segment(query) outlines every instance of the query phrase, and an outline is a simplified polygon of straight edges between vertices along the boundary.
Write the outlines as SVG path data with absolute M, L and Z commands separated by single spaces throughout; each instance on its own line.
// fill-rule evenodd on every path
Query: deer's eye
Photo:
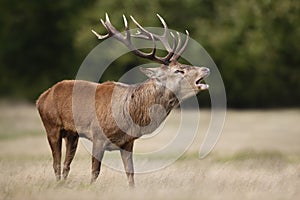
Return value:
M 185 74 L 184 73 L 184 71 L 180 70 L 176 70 L 175 73 Z

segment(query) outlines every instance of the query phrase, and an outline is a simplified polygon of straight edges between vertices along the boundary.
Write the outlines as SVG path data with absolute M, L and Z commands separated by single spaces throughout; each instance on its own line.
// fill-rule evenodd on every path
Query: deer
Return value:
M 70 166 L 75 154 L 80 136 L 86 138 L 92 142 L 92 158 L 91 183 L 95 182 L 99 175 L 103 156 L 106 151 L 119 151 L 123 163 L 129 186 L 134 187 L 134 176 L 133 153 L 134 141 L 144 135 L 153 132 L 166 118 L 173 108 L 177 107 L 182 101 L 200 92 L 208 89 L 209 85 L 203 81 L 210 73 L 209 68 L 178 63 L 178 60 L 187 47 L 189 39 L 189 34 L 187 30 L 184 44 L 179 34 L 174 35 L 169 29 L 163 18 L 157 14 L 159 19 L 163 26 L 163 34 L 155 34 L 142 27 L 131 15 L 130 17 L 139 30 L 133 35 L 129 29 L 127 18 L 123 15 L 125 33 L 119 32 L 111 23 L 106 12 L 106 20 L 100 20 L 108 34 L 102 35 L 93 30 L 92 31 L 100 41 L 111 37 L 119 41 L 129 48 L 131 52 L 138 56 L 160 64 L 160 66 L 150 68 L 140 67 L 141 72 L 148 76 L 146 81 L 135 84 L 128 84 L 110 81 L 99 83 L 82 80 L 62 80 L 41 94 L 36 102 L 36 106 L 47 134 L 47 138 L 52 152 L 54 173 L 57 181 L 67 178 L 70 170 Z M 153 47 L 150 53 L 135 48 L 132 42 L 132 38 L 152 41 Z M 168 53 L 164 56 L 156 56 L 156 42 L 161 42 Z M 61 168 L 62 144 L 63 138 L 65 140 L 66 152 L 62 171 Z M 168 43 L 171 35 L 173 45 Z M 74 93 L 74 87 L 78 92 Z M 92 91 L 93 95 L 88 94 Z

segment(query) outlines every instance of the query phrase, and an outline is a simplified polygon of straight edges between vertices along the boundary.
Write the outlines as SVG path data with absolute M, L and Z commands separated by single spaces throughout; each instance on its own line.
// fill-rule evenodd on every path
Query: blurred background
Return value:
M 300 66 L 300 1 L 294 0 L 238 0 L 234 1 L 230 0 L 150 0 L 146 1 L 136 0 L 41 0 L 0 0 L 0 199 L 100 199 L 148 199 L 300 199 Z M 134 16 L 143 26 L 162 27 L 155 13 L 160 14 L 168 24 L 169 28 L 181 32 L 188 29 L 192 38 L 200 43 L 211 56 L 220 70 L 226 90 L 228 107 L 226 119 L 220 139 L 211 154 L 203 160 L 199 160 L 199 149 L 204 139 L 211 121 L 211 110 L 201 108 L 210 108 L 209 92 L 202 92 L 199 96 L 201 113 L 197 135 L 185 154 L 170 166 L 153 173 L 136 175 L 137 190 L 128 190 L 126 175 L 103 165 L 103 172 L 95 184 L 89 185 L 91 159 L 81 142 L 72 164 L 69 179 L 64 182 L 55 182 L 52 166 L 52 157 L 43 126 L 34 104 L 40 94 L 57 82 L 66 79 L 74 79 L 83 60 L 100 42 L 92 33 L 91 28 L 101 33 L 106 32 L 98 20 L 105 17 L 105 12 L 109 13 L 112 23 L 120 30 L 124 30 L 122 14 Z M 170 114 L 162 132 L 136 141 L 134 152 L 150 152 L 167 146 L 176 136 L 177 127 L 181 124 L 181 110 L 177 109 Z M 115 61 L 104 74 L 101 80 L 117 80 L 133 67 L 149 62 L 128 53 Z M 157 164 L 171 155 L 165 157 L 147 158 L 145 165 Z M 185 109 L 191 122 L 200 112 Z M 188 128 L 186 134 L 193 133 Z M 130 26 L 134 28 L 131 21 Z
M 284 1 L 274 0 L 233 1 L 227 0 L 189 0 L 181 1 L 173 0 L 129 1 L 73 0 L 54 1 L 46 0 L 41 1 L 29 0 L 25 1 L 13 0 L 0 0 L 0 69 L 1 73 L 0 86 L 0 98 L 28 100 L 33 103 L 43 91 L 51 86 L 56 82 L 65 79 L 74 79 L 79 66 L 85 57 L 99 42 L 90 30 L 95 29 L 104 32 L 99 22 L 99 18 L 104 18 L 106 12 L 110 14 L 111 21 L 120 30 L 124 30 L 122 15 L 132 15 L 144 26 L 162 26 L 156 16 L 157 12 L 164 17 L 170 28 L 183 32 L 188 29 L 192 38 L 199 42 L 208 52 L 217 64 L 223 78 L 227 94 L 228 106 L 232 108 L 265 108 L 300 107 L 300 101 L 300 31 L 300 1 L 288 0 Z M 114 64 L 118 66 L 106 73 L 102 80 L 116 80 L 132 67 L 145 62 L 130 54 L 120 58 Z M 209 106 L 208 102 L 204 105 Z

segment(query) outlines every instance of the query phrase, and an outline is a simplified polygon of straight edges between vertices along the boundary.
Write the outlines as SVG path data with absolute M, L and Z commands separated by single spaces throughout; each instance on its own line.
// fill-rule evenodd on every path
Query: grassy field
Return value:
M 103 165 L 101 175 L 94 185 L 89 185 L 91 162 L 90 156 L 81 143 L 71 167 L 70 175 L 67 181 L 56 182 L 52 167 L 52 158 L 44 129 L 33 105 L 0 103 L 0 199 L 136 199 L 285 199 L 299 199 L 300 195 L 300 110 L 271 110 L 241 111 L 229 110 L 221 138 L 212 153 L 203 160 L 198 159 L 198 152 L 209 122 L 210 114 L 207 110 L 201 111 L 200 130 L 193 143 L 184 155 L 171 165 L 155 172 L 136 175 L 136 189 L 128 188 L 125 174 Z M 149 139 L 142 139 L 136 143 L 135 152 L 141 152 L 152 151 L 166 144 L 173 136 L 174 130 L 178 123 L 180 113 L 175 111 L 169 117 L 162 132 Z M 149 163 L 155 162 L 155 158 L 152 158 Z

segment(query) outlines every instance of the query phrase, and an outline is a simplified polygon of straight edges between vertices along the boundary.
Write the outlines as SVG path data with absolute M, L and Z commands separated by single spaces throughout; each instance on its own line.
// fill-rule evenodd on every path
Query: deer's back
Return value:
M 92 95 L 102 97 L 98 100 L 102 101 L 100 110 L 105 113 L 108 105 L 107 101 L 110 99 L 111 93 L 114 83 L 110 82 L 99 84 L 91 82 L 86 81 L 70 80 L 66 80 L 59 82 L 40 95 L 38 99 L 36 104 L 41 117 L 44 124 L 48 124 L 52 126 L 60 127 L 62 129 L 68 130 L 72 131 L 77 132 L 75 128 L 74 122 L 83 122 L 75 125 L 86 129 L 85 124 L 90 124 L 93 116 L 92 117 L 91 109 L 94 109 L 95 105 L 95 98 L 88 98 Z M 92 100 L 93 104 L 94 105 L 90 105 Z

